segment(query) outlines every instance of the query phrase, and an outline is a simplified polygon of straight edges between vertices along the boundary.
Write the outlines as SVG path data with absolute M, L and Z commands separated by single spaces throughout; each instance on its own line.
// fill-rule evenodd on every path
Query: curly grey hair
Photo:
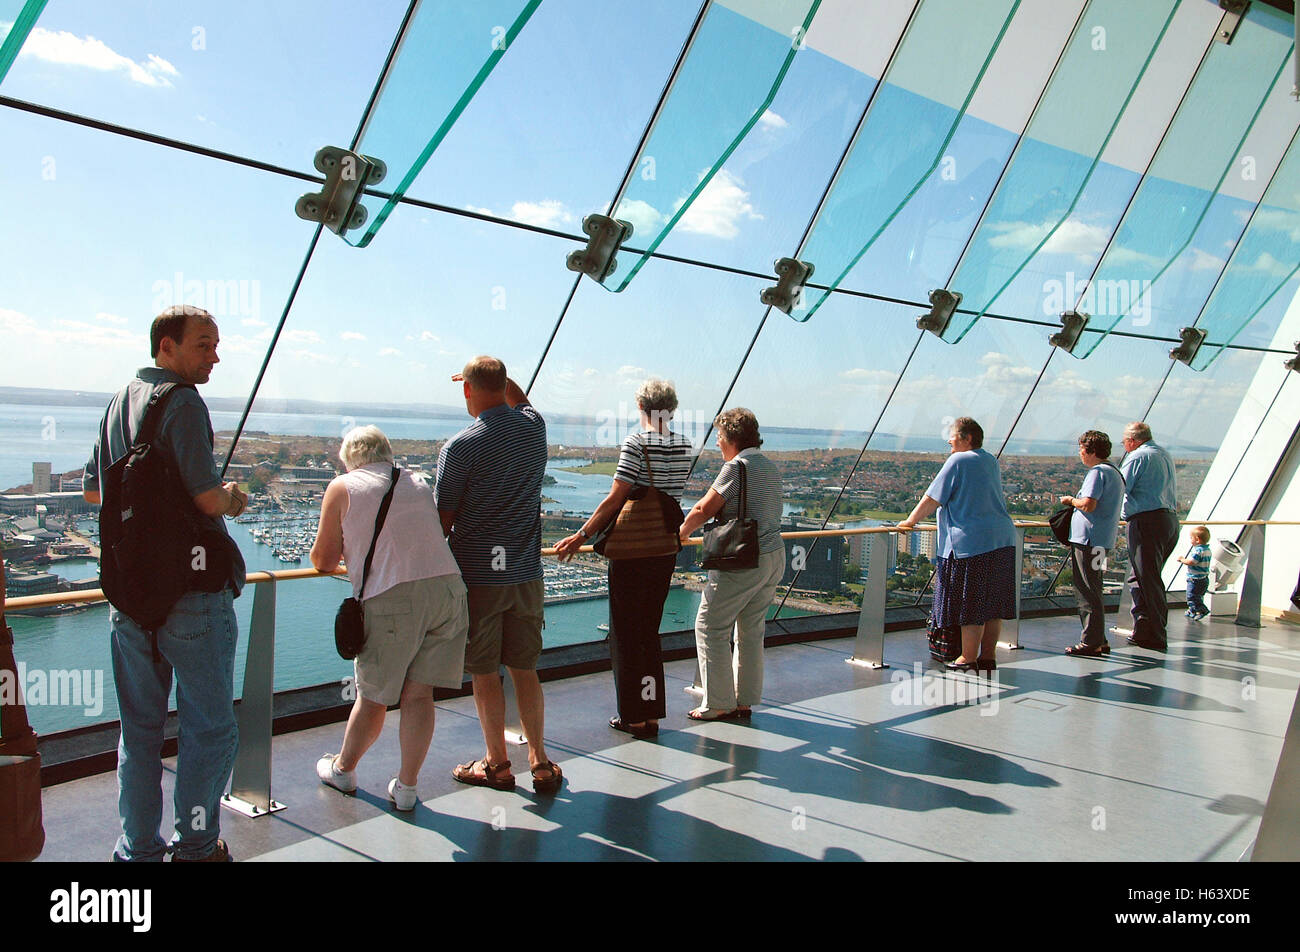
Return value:
M 670 382 L 657 378 L 649 378 L 638 389 L 635 397 L 638 407 L 648 414 L 670 415 L 678 408 L 678 398 L 674 387 Z
M 345 435 L 339 453 L 339 459 L 349 471 L 370 463 L 393 461 L 393 453 L 390 442 L 384 433 L 377 426 L 369 425 L 354 428 Z

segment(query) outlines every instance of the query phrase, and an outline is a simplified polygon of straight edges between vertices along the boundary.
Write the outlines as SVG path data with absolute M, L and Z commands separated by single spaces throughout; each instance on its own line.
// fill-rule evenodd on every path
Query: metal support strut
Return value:
M 285 805 L 271 798 L 272 702 L 274 676 L 276 583 L 273 579 L 256 585 L 241 701 L 236 710 L 239 744 L 231 779 L 230 792 L 222 797 L 222 805 L 248 817 L 260 817 L 284 809 Z

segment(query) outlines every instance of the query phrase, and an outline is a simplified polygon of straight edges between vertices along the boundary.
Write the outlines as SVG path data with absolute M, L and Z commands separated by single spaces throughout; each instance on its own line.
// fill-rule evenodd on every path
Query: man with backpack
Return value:
M 176 679 L 179 727 L 172 862 L 230 861 L 229 851 L 218 837 L 220 800 L 232 768 L 238 739 L 232 700 L 237 625 L 232 603 L 245 582 L 244 560 L 221 520 L 242 513 L 248 498 L 234 482 L 223 483 L 213 460 L 213 433 L 207 407 L 194 386 L 207 382 L 217 358 L 218 328 L 210 313 L 180 304 L 155 317 L 150 334 L 154 367 L 145 367 L 110 403 L 84 477 L 84 496 L 90 503 L 101 504 L 101 582 L 113 606 L 111 652 L 121 723 L 118 757 L 119 807 L 123 827 L 113 855 L 119 861 L 163 861 L 169 849 L 158 833 L 162 821 L 161 750 L 173 675 Z

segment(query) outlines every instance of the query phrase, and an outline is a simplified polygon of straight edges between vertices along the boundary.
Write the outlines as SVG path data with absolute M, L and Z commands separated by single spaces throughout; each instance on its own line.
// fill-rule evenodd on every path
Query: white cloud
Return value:
M 782 129 L 788 127 L 788 121 L 768 108 L 759 118 L 758 123 L 763 129 Z
M 725 239 L 735 238 L 739 233 L 739 223 L 743 220 L 762 220 L 763 216 L 756 212 L 740 179 L 723 169 L 715 175 L 679 221 L 678 228 L 689 233 L 702 234 Z M 684 197 L 675 204 L 678 209 L 686 202 Z
M 851 383 L 861 386 L 878 386 L 893 383 L 898 377 L 897 371 L 880 369 L 853 368 L 842 372 L 840 376 Z
M 1280 261 L 1271 254 L 1266 251 L 1260 253 L 1253 262 L 1245 266 L 1249 270 L 1265 272 L 1277 278 L 1286 278 L 1290 276 L 1295 266 L 1294 262 L 1290 264 Z
M 1225 260 L 1202 250 L 1192 248 L 1189 263 L 1185 266 L 1192 271 L 1203 271 L 1207 270 L 1218 271 L 1224 266 Z
M 1033 367 L 1022 365 L 1016 366 L 1007 355 L 997 352 L 991 352 L 984 355 L 980 360 L 986 366 L 982 381 L 993 392 L 1003 394 L 1024 393 L 1037 377 L 1039 371 Z
M 106 312 L 100 312 L 95 315 L 95 319 L 102 322 L 117 325 L 125 325 L 127 322 L 127 318 L 122 316 L 117 315 Z
M 298 360 L 310 363 L 321 364 L 338 364 L 338 358 L 332 356 L 305 350 L 290 351 L 291 356 Z
M 621 202 L 618 208 L 617 217 L 632 224 L 634 238 L 648 235 L 652 236 L 664 222 L 664 216 L 650 204 L 640 199 L 631 199 Z
M 350 331 L 345 331 L 340 334 L 340 339 L 344 341 L 363 341 L 367 339 L 365 335 L 358 332 Z
M 268 322 L 253 317 L 241 319 L 241 324 L 246 327 L 266 327 Z
M 513 204 L 511 210 L 511 217 L 518 221 L 542 227 L 554 228 L 558 225 L 572 223 L 575 219 L 574 215 L 568 211 L 562 202 L 553 200 L 544 200 L 539 202 L 518 201 Z
M 147 86 L 172 87 L 169 77 L 179 77 L 179 71 L 171 63 L 152 53 L 148 54 L 146 61 L 139 63 L 115 51 L 101 41 L 89 35 L 82 37 L 66 31 L 51 31 L 38 27 L 32 30 L 20 51 L 20 55 L 60 65 L 79 66 L 106 72 L 123 72 L 133 82 Z
M 488 208 L 472 205 L 464 206 L 466 210 L 477 213 L 495 217 L 499 217 L 496 212 Z
M 435 343 L 440 342 L 440 337 L 427 330 L 421 332 L 419 339 L 422 342 L 428 342 Z
M 1071 219 L 1064 222 L 1053 232 L 1054 221 L 1035 223 L 1020 221 L 995 223 L 989 227 L 996 235 L 988 241 L 990 246 L 996 248 L 1010 248 L 1027 252 L 1031 251 L 1050 234 L 1040 251 L 1044 254 L 1071 254 L 1085 260 L 1095 260 L 1105 246 L 1112 230 L 1100 225 L 1090 225 Z
M 65 319 L 39 321 L 18 311 L 0 308 L 0 335 L 10 352 L 23 354 L 48 353 L 75 348 L 95 352 L 110 350 L 126 350 L 148 355 L 148 334 L 130 332 L 122 327 Z
M 583 372 L 583 376 L 590 378 L 595 377 L 600 375 L 600 371 L 595 368 L 586 368 Z
M 402 353 L 399 349 L 391 347 L 385 347 L 378 351 L 378 356 L 383 357 L 394 356 L 398 356 Z
M 648 372 L 642 367 L 631 365 L 622 365 L 617 372 L 617 376 L 627 378 L 635 378 L 640 379 L 648 376 Z
M 291 330 L 286 332 L 282 335 L 285 343 L 292 344 L 318 344 L 323 341 L 317 332 L 309 330 Z

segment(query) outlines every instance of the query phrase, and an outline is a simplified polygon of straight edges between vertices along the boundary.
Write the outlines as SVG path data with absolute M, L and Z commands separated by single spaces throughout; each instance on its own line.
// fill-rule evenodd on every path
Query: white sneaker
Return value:
M 417 803 L 417 786 L 409 786 L 402 784 L 398 778 L 393 778 L 388 786 L 388 795 L 398 810 L 403 811 L 412 811 Z
M 317 764 L 317 773 L 321 782 L 347 794 L 355 793 L 357 788 L 355 771 L 344 772 L 338 769 L 336 763 L 339 754 L 326 754 L 321 757 Z

